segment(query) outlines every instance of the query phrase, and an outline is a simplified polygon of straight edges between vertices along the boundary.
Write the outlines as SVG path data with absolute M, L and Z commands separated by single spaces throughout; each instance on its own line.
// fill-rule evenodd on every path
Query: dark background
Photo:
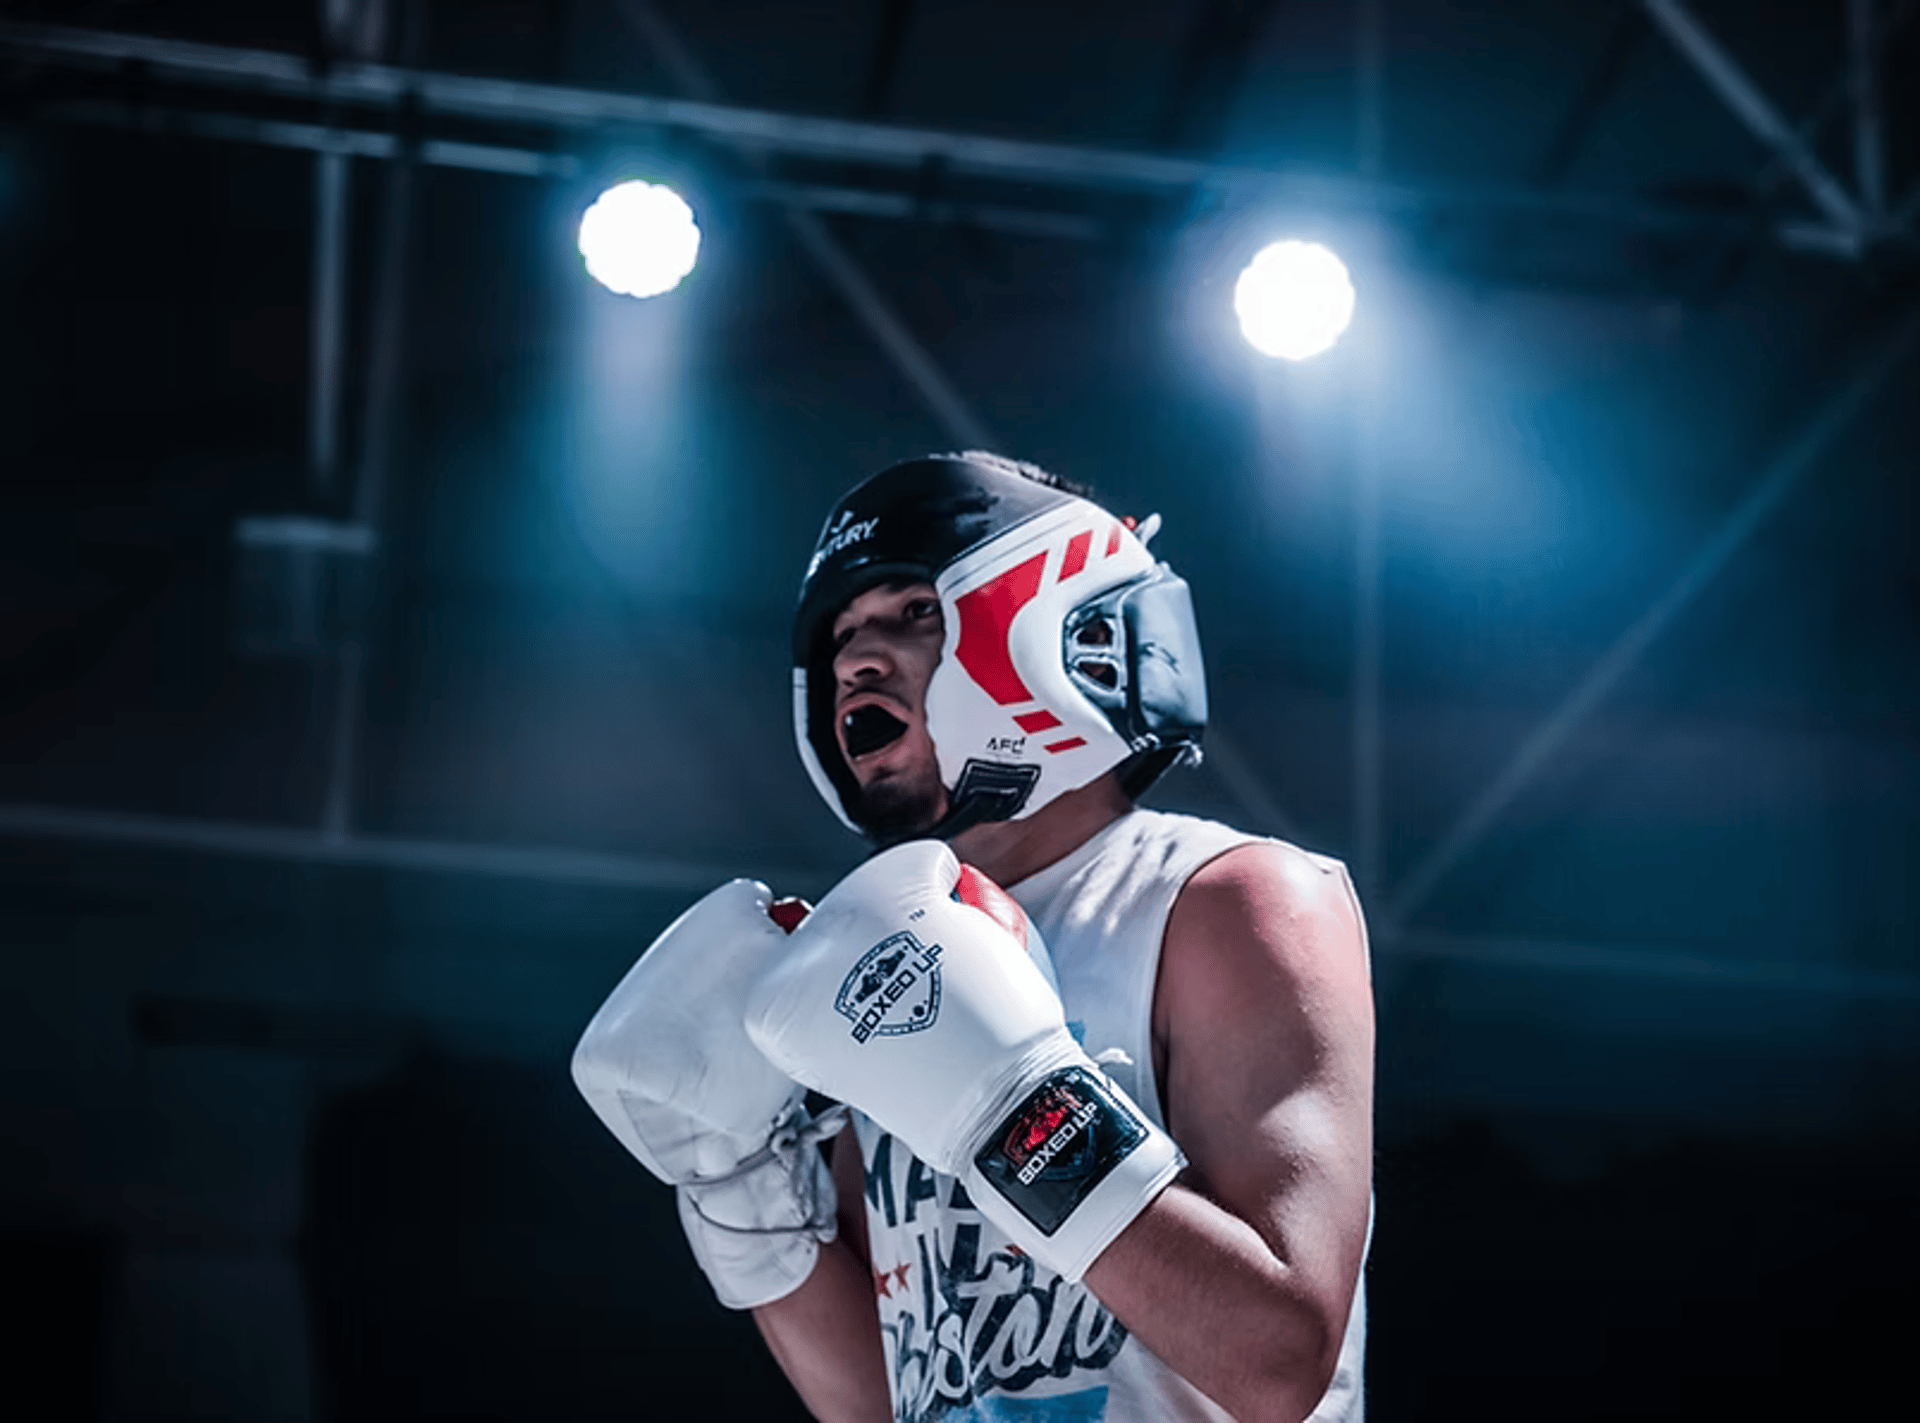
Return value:
M 1116 510 L 1166 517 L 1156 548 L 1194 583 L 1215 705 L 1209 760 L 1152 798 L 1349 859 L 1372 919 L 1380 1041 L 1369 1409 L 1376 1418 L 1867 1417 L 1898 1409 L 1915 1318 L 1915 1072 L 1920 1063 L 1916 582 L 1916 6 L 1305 0 L 983 4 L 53 1 L 0 4 L 0 541 L 0 1239 L 9 1412 L 48 1419 L 797 1416 L 748 1321 L 718 1308 L 685 1253 L 666 1193 L 597 1126 L 565 1075 L 574 1037 L 627 964 L 684 904 L 734 873 L 817 895 L 860 853 L 807 786 L 788 735 L 786 617 L 822 512 L 858 476 L 894 458 L 980 441 L 1091 482 Z M 1360 311 L 1345 343 L 1299 367 L 1254 356 L 1232 328 L 1232 278 L 1262 242 L 1294 233 L 1331 241 L 1354 268 Z M 702 264 L 677 293 L 637 304 L 593 288 L 570 244 L 584 203 L 616 176 L 673 177 L 701 212 Z M 1735 114 L 1670 30 L 1693 16 L 1803 146 L 1794 160 Z M 451 112 L 414 75 L 490 75 L 547 87 L 509 112 Z M 718 108 L 559 121 L 548 98 L 583 93 L 704 99 Z M 353 139 L 330 225 L 316 144 Z M 1011 173 L 977 139 L 1068 145 Z M 872 334 L 890 320 L 934 367 L 916 378 Z M 249 521 L 290 516 L 327 547 L 304 551 Z M 316 254 L 338 254 L 338 302 L 317 295 Z M 776 141 L 743 153 L 747 120 L 771 113 Z M 801 152 L 808 117 L 856 124 Z M 369 63 L 411 98 L 368 98 Z

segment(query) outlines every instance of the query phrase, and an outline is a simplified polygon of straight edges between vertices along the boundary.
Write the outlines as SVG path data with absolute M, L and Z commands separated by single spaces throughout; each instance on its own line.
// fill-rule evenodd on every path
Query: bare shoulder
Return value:
M 1193 873 L 1183 891 L 1183 897 L 1196 893 L 1202 897 L 1240 895 L 1305 902 L 1331 897 L 1343 903 L 1351 899 L 1351 882 L 1342 862 L 1278 840 L 1256 840 L 1240 844 L 1215 857 Z
M 1247 976 L 1367 981 L 1366 929 L 1350 877 L 1340 862 L 1282 842 L 1260 841 L 1239 845 L 1200 867 L 1182 888 L 1170 914 L 1163 950 L 1163 988 L 1177 992 L 1192 979 L 1237 981 Z
M 1323 1093 L 1356 1104 L 1370 1095 L 1374 1021 L 1364 922 L 1348 875 L 1340 863 L 1276 841 L 1241 844 L 1202 867 L 1187 881 L 1169 917 L 1154 1000 L 1156 1054 L 1166 1067 L 1161 1081 L 1170 1127 L 1202 1169 L 1217 1177 L 1224 1168 L 1217 1159 L 1287 1106 Z

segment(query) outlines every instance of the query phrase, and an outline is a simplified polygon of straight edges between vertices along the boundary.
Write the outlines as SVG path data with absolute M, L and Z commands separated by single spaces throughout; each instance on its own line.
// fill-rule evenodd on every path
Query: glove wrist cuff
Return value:
M 1084 1060 L 1051 1071 L 1015 1103 L 978 1149 L 963 1178 L 968 1194 L 983 1214 L 1040 1263 L 1077 1283 L 1095 1258 L 1172 1182 L 1186 1162 L 1172 1138 L 1153 1124 L 1106 1075 Z

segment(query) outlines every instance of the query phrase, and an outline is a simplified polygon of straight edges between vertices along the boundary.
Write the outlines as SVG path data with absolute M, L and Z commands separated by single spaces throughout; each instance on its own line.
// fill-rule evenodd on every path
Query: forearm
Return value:
M 1306 1273 L 1279 1260 L 1250 1225 L 1190 1188 L 1176 1184 L 1162 1193 L 1088 1268 L 1084 1283 L 1142 1345 L 1243 1423 L 1304 1419 L 1323 1396 L 1334 1371 L 1345 1323 L 1344 1311 L 1309 1287 Z
M 754 1319 L 775 1358 L 814 1417 L 826 1423 L 884 1423 L 891 1414 L 872 1278 L 864 1260 L 844 1236 L 822 1246 L 814 1269 L 799 1290 L 753 1310 Z

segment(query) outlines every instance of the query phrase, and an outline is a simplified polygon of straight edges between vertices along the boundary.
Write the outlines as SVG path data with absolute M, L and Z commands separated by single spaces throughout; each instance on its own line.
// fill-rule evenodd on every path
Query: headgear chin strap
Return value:
M 1188 589 L 1126 524 L 1084 498 L 977 459 L 941 455 L 892 466 L 853 489 L 829 515 L 802 585 L 793 641 L 795 733 L 802 759 L 828 806 L 857 832 L 859 788 L 834 735 L 830 634 L 833 617 L 862 591 L 894 581 L 931 583 L 944 614 L 945 642 L 926 694 L 926 716 L 950 810 L 925 834 L 948 837 L 981 822 L 1022 818 L 1117 767 L 1128 795 L 1138 796 L 1176 761 L 1196 753 L 1207 715 L 1204 674 Z

